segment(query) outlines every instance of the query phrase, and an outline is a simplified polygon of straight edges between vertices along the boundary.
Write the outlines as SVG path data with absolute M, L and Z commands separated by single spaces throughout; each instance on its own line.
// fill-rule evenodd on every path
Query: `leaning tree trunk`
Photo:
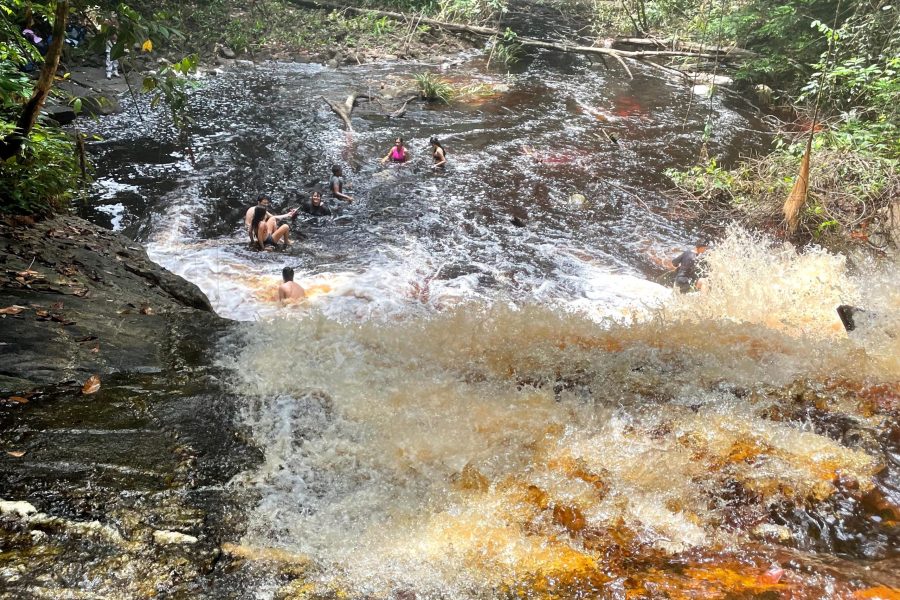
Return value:
M 59 0 L 56 6 L 54 26 L 52 32 L 53 39 L 47 52 L 41 72 L 33 93 L 29 100 L 23 107 L 15 129 L 0 141 L 0 160 L 6 160 L 19 153 L 35 124 L 40 111 L 52 86 L 59 64 L 62 47 L 65 37 L 65 29 L 69 8 L 69 0 Z

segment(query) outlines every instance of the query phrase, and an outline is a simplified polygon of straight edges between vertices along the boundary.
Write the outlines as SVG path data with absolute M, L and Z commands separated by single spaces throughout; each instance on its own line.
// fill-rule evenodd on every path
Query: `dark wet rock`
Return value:
M 226 46 L 219 47 L 219 55 L 226 59 L 236 59 L 236 54 L 230 47 Z
M 197 287 L 151 262 L 143 249 L 128 239 L 74 217 L 63 216 L 20 228 L 0 221 L 0 238 L 6 241 L 0 252 L 0 307 L 15 305 L 25 308 L 21 313 L 0 318 L 0 392 L 14 392 L 70 380 L 82 382 L 92 375 L 127 371 L 158 372 L 170 367 L 176 331 L 184 334 L 221 328 L 226 322 L 213 314 L 208 300 Z
M 65 125 L 75 120 L 77 115 L 72 107 L 59 105 L 48 105 L 42 110 L 42 114 L 51 119 L 60 125 Z
M 248 443 L 249 436 L 238 424 L 239 402 L 223 383 L 227 375 L 213 364 L 213 349 L 233 324 L 215 315 L 200 290 L 150 261 L 142 248 L 127 238 L 67 215 L 32 224 L 0 222 L 0 307 L 21 306 L 23 311 L 0 318 L 0 400 L 16 392 L 23 401 L 0 404 L 0 598 L 51 597 L 234 597 L 240 581 L 216 574 L 223 543 L 241 539 L 245 520 L 241 507 L 250 504 L 239 489 L 224 484 L 262 459 L 260 453 Z M 95 393 L 84 395 L 81 385 L 89 375 L 98 375 L 102 385 Z
M 118 95 L 114 93 L 93 93 L 80 96 L 82 106 L 81 110 L 83 114 L 91 116 L 92 115 L 104 116 L 118 113 L 122 110 L 118 99 Z

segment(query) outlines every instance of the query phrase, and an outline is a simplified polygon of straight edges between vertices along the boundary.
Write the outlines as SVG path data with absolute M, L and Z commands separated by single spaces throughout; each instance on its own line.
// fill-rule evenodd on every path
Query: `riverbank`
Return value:
M 230 478 L 259 459 L 235 423 L 238 405 L 222 384 L 222 373 L 211 364 L 216 342 L 232 325 L 212 312 L 206 297 L 194 286 L 150 261 L 140 244 L 75 217 L 62 215 L 36 223 L 24 218 L 0 222 L 0 341 L 0 548 L 0 598 L 61 597 L 89 580 L 97 597 L 145 597 L 162 593 L 194 593 L 212 584 L 207 576 L 219 559 L 221 544 L 240 536 L 236 491 L 222 487 Z

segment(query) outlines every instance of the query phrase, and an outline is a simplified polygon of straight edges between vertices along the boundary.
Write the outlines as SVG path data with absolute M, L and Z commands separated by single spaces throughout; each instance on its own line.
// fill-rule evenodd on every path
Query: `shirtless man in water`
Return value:
M 249 207 L 245 215 L 245 225 L 249 234 L 251 226 L 253 220 L 254 212 L 257 206 L 261 206 L 267 209 L 266 218 L 266 223 L 272 219 L 282 219 L 292 217 L 297 211 L 293 211 L 280 215 L 272 215 L 268 210 L 270 203 L 270 198 L 265 195 L 260 195 L 257 200 L 257 205 Z
M 293 281 L 294 271 L 291 267 L 284 267 L 283 272 L 283 282 L 278 288 L 278 298 L 281 305 L 297 302 L 305 297 L 305 291 L 301 286 Z

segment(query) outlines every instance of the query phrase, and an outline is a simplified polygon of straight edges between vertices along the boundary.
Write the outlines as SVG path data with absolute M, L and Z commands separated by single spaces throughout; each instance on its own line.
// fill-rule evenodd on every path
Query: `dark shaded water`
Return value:
M 737 111 L 720 98 L 697 98 L 680 82 L 637 68 L 632 82 L 616 66 L 609 70 L 580 58 L 539 55 L 511 76 L 484 69 L 484 58 L 461 56 L 438 67 L 416 64 L 366 66 L 331 70 L 314 65 L 271 65 L 240 69 L 201 82 L 192 100 L 198 123 L 194 130 L 195 170 L 175 149 L 161 115 L 148 115 L 142 124 L 133 111 L 101 123 L 107 141 L 93 146 L 99 166 L 94 202 L 84 215 L 149 243 L 155 259 L 199 284 L 223 314 L 246 319 L 266 308 L 265 298 L 255 297 L 285 263 L 297 266 L 300 283 L 329 286 L 330 294 L 371 300 L 336 303 L 353 314 L 395 310 L 403 302 L 408 281 L 433 277 L 434 300 L 497 296 L 558 302 L 617 305 L 617 298 L 600 298 L 576 280 L 659 272 L 650 257 L 690 243 L 695 234 L 664 216 L 665 169 L 691 166 L 697 159 L 707 118 L 713 127 L 707 148 L 727 162 L 764 148 L 768 137 L 757 118 Z M 292 208 L 315 181 L 326 181 L 332 162 L 343 165 L 358 202 L 342 210 L 347 219 L 315 228 L 304 222 L 293 227 L 301 241 L 286 253 L 258 255 L 245 250 L 242 216 L 257 194 L 270 193 L 279 209 Z M 481 94 L 448 106 L 412 103 L 404 119 L 387 118 L 400 101 L 380 100 L 360 106 L 353 121 L 358 132 L 348 137 L 321 97 L 341 100 L 349 91 L 402 94 L 413 73 L 436 70 L 460 86 L 482 84 Z M 404 137 L 415 158 L 401 169 L 378 164 L 397 134 Z M 434 134 L 445 142 L 451 165 L 446 173 L 432 173 L 427 139 Z M 643 286 L 625 281 L 623 295 L 628 302 L 647 293 Z M 520 230 L 510 223 L 511 216 L 528 217 L 528 227 Z M 612 144 L 603 132 L 620 140 Z

